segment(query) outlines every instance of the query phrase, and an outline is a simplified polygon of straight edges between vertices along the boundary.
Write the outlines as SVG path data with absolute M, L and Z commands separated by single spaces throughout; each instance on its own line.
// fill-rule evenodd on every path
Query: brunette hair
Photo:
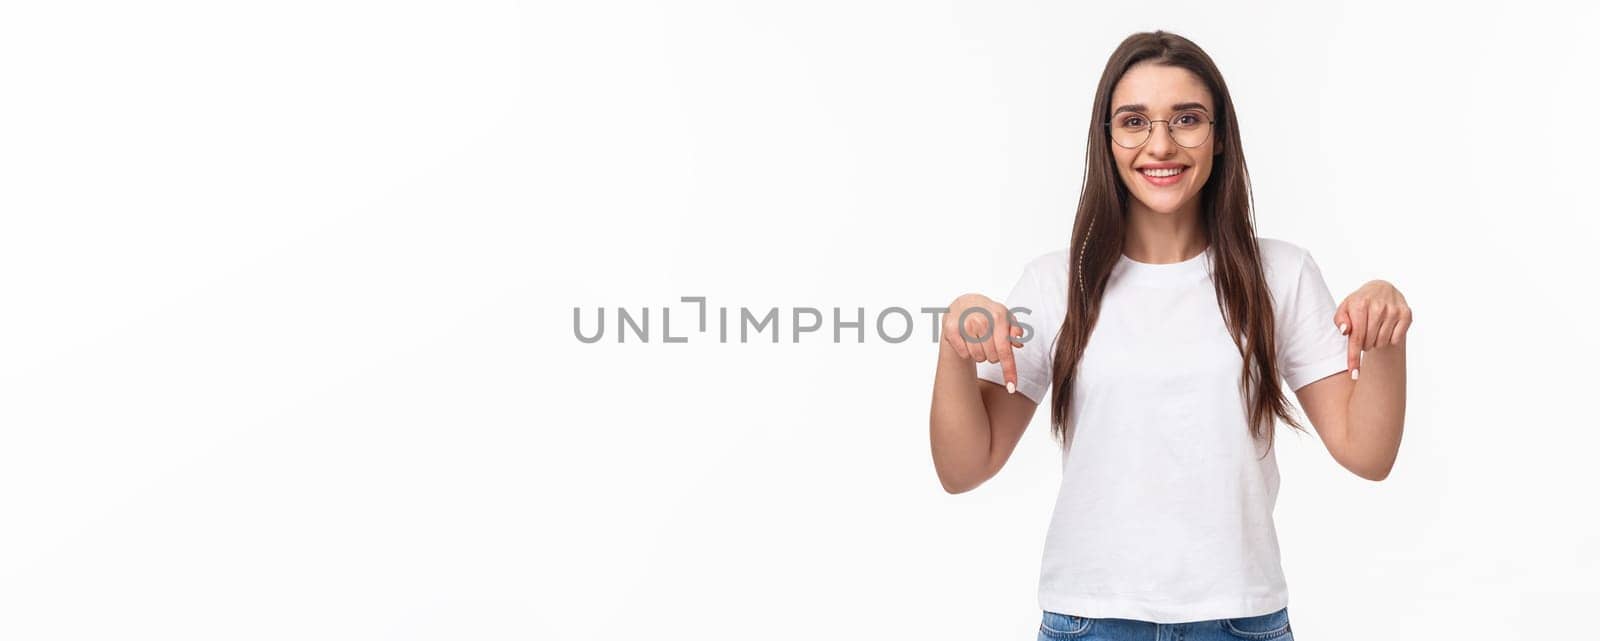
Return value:
M 1052 435 L 1064 444 L 1077 367 L 1097 319 L 1109 276 L 1121 253 L 1126 231 L 1125 216 L 1130 194 L 1120 179 L 1110 147 L 1110 132 L 1104 125 L 1110 118 L 1112 91 L 1125 72 L 1138 63 L 1147 62 L 1186 69 L 1205 83 L 1215 103 L 1215 149 L 1219 156 L 1200 195 L 1201 223 L 1209 239 L 1216 299 L 1245 364 L 1238 383 L 1253 438 L 1265 438 L 1271 451 L 1275 416 L 1301 432 L 1305 428 L 1291 415 L 1276 366 L 1273 310 L 1254 229 L 1252 196 L 1234 107 L 1222 75 L 1208 55 L 1194 42 L 1172 33 L 1158 31 L 1132 34 L 1112 53 L 1099 80 L 1090 117 L 1083 185 L 1073 227 L 1069 257 L 1072 269 L 1065 318 L 1055 345 L 1051 409 Z

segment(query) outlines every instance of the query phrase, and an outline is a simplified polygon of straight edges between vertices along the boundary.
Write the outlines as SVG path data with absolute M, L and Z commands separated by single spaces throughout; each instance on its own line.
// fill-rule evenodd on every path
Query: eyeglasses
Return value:
M 1165 120 L 1152 120 L 1137 112 L 1123 112 L 1115 115 L 1112 121 L 1104 123 L 1109 128 L 1112 141 L 1123 148 L 1139 148 L 1148 141 L 1150 133 L 1156 123 L 1164 123 L 1174 142 L 1182 147 L 1191 148 L 1197 147 L 1205 143 L 1213 129 L 1214 121 L 1201 111 L 1182 111 Z

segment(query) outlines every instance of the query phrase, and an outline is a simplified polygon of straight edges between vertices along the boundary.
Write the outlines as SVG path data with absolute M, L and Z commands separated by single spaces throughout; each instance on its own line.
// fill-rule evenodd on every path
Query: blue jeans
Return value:
M 1275 612 L 1257 616 L 1178 623 L 1156 623 L 1129 619 L 1080 617 L 1075 615 L 1044 611 L 1038 635 L 1038 641 L 1241 641 L 1293 641 L 1293 636 L 1286 607 Z

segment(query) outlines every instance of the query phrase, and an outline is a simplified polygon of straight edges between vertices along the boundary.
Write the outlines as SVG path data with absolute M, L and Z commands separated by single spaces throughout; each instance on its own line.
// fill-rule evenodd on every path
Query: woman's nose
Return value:
M 1152 124 L 1147 146 L 1148 150 L 1153 154 L 1159 157 L 1168 157 L 1176 147 L 1170 130 L 1165 122 L 1156 122 Z

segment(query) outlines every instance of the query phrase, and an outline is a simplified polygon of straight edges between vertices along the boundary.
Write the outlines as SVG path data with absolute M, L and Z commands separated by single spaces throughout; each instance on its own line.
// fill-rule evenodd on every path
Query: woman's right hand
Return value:
M 1002 367 L 1008 393 L 1015 393 L 1017 379 L 1015 363 L 1012 350 L 1024 347 L 1016 339 L 1024 333 L 1023 328 L 1015 324 L 1006 307 L 982 294 L 973 293 L 960 296 L 951 304 L 941 323 L 941 340 L 963 358 L 978 362 L 1000 363 Z

